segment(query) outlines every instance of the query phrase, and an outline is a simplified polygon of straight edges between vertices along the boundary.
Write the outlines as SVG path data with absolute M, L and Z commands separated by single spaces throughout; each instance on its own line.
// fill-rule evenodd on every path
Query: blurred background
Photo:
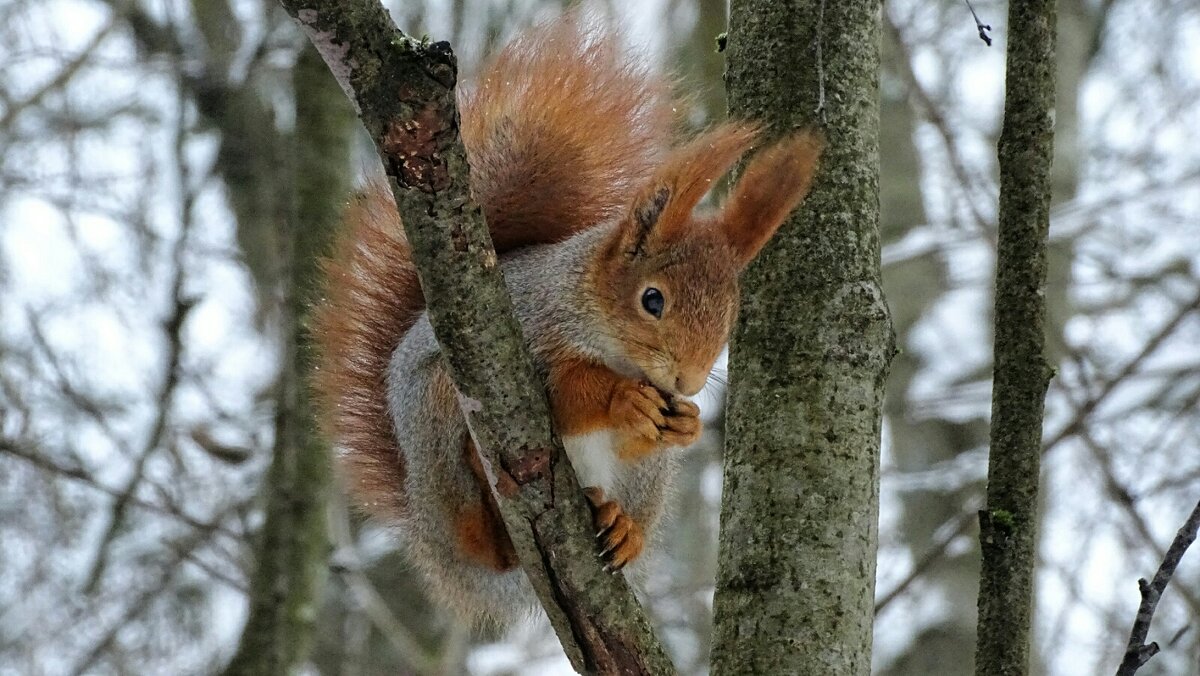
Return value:
M 263 478 L 277 443 L 277 400 L 296 371 L 289 343 L 296 333 L 286 302 L 298 183 L 323 175 L 327 210 L 378 167 L 374 152 L 346 105 L 282 10 L 265 0 L 0 0 L 0 420 L 0 674 L 208 674 L 230 659 L 246 617 L 252 534 L 263 521 Z M 1051 360 L 1058 368 L 1048 393 L 1035 636 L 1037 674 L 1112 673 L 1125 644 L 1139 598 L 1135 580 L 1150 575 L 1200 492 L 1200 45 L 1200 5 L 1189 1 L 1065 0 L 1059 3 L 1058 108 L 1048 294 Z M 986 47 L 965 4 L 956 0 L 891 0 L 884 6 L 880 152 L 884 280 L 902 351 L 893 364 L 885 417 L 875 667 L 886 676 L 972 673 L 978 552 L 975 512 L 981 507 L 990 397 L 990 312 L 997 188 L 994 150 L 1002 101 L 1006 4 L 984 0 L 972 3 L 997 42 Z M 330 510 L 331 560 L 310 674 L 568 674 L 568 666 L 546 624 L 532 623 L 502 635 L 468 632 L 426 603 L 391 534 L 352 515 L 335 491 Z M 715 382 L 702 400 L 711 428 L 687 457 L 666 550 L 646 585 L 644 600 L 682 671 L 706 672 L 720 484 L 721 384 Z M 723 117 L 722 60 L 714 40 L 725 28 L 726 0 L 609 1 L 632 46 L 677 75 L 694 97 L 686 121 L 696 129 Z M 561 10 L 561 3 L 530 0 L 414 0 L 389 4 L 402 30 L 452 42 L 467 80 L 480 59 L 529 22 Z M 1182 564 L 1158 611 L 1151 635 L 1164 648 L 1142 674 L 1200 674 L 1200 550 Z M 318 102 L 334 122 L 311 134 L 296 102 Z

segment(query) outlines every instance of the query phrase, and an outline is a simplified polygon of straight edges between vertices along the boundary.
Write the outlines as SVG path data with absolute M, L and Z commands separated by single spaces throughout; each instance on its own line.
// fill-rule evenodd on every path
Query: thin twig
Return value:
M 1140 372 L 1140 368 L 1175 331 L 1182 325 L 1183 321 L 1200 308 L 1200 291 L 1184 305 L 1152 336 L 1138 353 L 1121 367 L 1114 376 L 1106 380 L 1098 391 L 1076 407 L 1073 418 L 1043 444 L 1042 456 L 1048 455 L 1064 442 L 1079 435 L 1095 412 L 1108 398 L 1117 389 Z M 893 601 L 945 556 L 955 537 L 949 537 L 936 542 L 919 560 L 920 568 L 914 567 L 913 571 L 893 589 L 880 597 L 875 610 L 877 614 Z M 957 517 L 974 519 L 975 511 L 973 507 Z M 960 520 L 956 533 L 963 524 Z
M 1145 643 L 1153 617 L 1160 599 L 1184 554 L 1197 537 L 1197 533 L 1200 529 L 1200 501 L 1176 535 L 1152 581 L 1148 582 L 1144 578 L 1137 580 L 1142 598 L 1131 632 L 1124 657 L 1116 672 L 1117 676 L 1132 676 L 1160 650 L 1157 642 Z
M 975 21 L 980 39 L 986 43 L 989 48 L 992 44 L 992 39 L 988 32 L 992 30 L 991 25 L 987 25 L 982 23 L 979 18 L 969 0 L 964 0 L 966 3 Z
M 363 565 L 350 527 L 348 511 L 340 498 L 329 507 L 331 533 L 335 552 L 332 558 L 331 569 L 348 587 L 357 608 L 403 660 L 405 664 L 419 674 L 434 674 L 437 670 L 437 659 L 429 650 L 425 649 L 414 633 L 394 614 L 369 578 L 363 571 Z
M 23 111 L 36 105 L 49 94 L 64 87 L 94 56 L 97 49 L 118 24 L 114 17 L 108 23 L 95 33 L 89 42 L 81 48 L 77 54 L 64 64 L 61 70 L 52 78 L 23 100 L 8 106 L 6 111 L 0 119 L 0 129 L 8 130 L 15 120 Z
M 193 552 L 206 544 L 213 537 L 214 529 L 198 529 L 176 543 L 170 543 L 166 548 L 174 553 L 161 567 L 158 579 L 155 583 L 144 586 L 142 592 L 134 597 L 117 620 L 111 624 L 102 638 L 96 642 L 83 659 L 70 672 L 76 676 L 90 672 L 97 661 L 101 660 L 113 645 L 121 631 L 128 627 L 132 621 L 144 613 L 162 594 L 168 590 L 182 569 L 182 564 L 190 558 Z M 214 519 L 214 524 L 221 523 L 230 511 L 226 510 Z
M 1120 479 L 1113 464 L 1112 454 L 1097 441 L 1087 428 L 1080 430 L 1078 438 L 1089 452 L 1102 475 L 1103 481 L 1115 504 L 1124 511 L 1139 539 L 1160 558 L 1165 558 L 1168 552 L 1155 541 L 1147 519 L 1138 509 L 1138 502 L 1133 490 Z M 1200 600 L 1190 589 L 1180 589 L 1180 593 L 1193 612 L 1200 616 Z
M 185 100 L 181 90 L 176 129 L 176 153 L 182 198 L 180 218 L 180 233 L 173 246 L 172 257 L 174 266 L 171 290 L 173 307 L 163 326 L 167 347 L 163 377 L 155 397 L 158 409 L 145 443 L 134 463 L 133 469 L 124 489 L 113 505 L 108 527 L 97 550 L 97 555 L 84 586 L 85 593 L 91 593 L 99 583 L 107 566 L 109 548 L 123 527 L 129 502 L 143 480 L 147 464 L 156 450 L 160 448 L 169 428 L 169 421 L 174 394 L 178 384 L 184 347 L 182 329 L 188 315 L 197 301 L 184 294 L 185 272 L 185 256 L 193 221 L 191 211 L 194 195 L 189 185 L 190 181 L 183 146 L 189 132 L 186 120 Z
M 973 176 L 960 153 L 954 132 L 949 121 L 931 95 L 920 82 L 913 67 L 914 58 L 899 25 L 884 8 L 884 28 L 892 35 L 901 57 L 896 62 L 899 73 L 906 82 L 910 92 L 924 112 L 926 120 L 938 131 L 948 163 L 958 182 L 962 193 L 964 204 L 969 211 L 976 227 L 980 233 L 986 235 L 984 241 L 994 249 L 993 220 L 981 211 L 979 204 L 985 201 L 994 201 L 996 197 L 995 186 L 986 178 Z
M 917 561 L 913 565 L 909 573 L 876 601 L 874 611 L 877 616 L 881 613 L 894 601 L 906 592 L 910 586 L 932 568 L 942 559 L 949 548 L 957 539 L 965 535 L 976 522 L 977 505 L 966 512 L 959 515 L 951 531 L 941 538 Z
M 73 480 L 114 498 L 119 497 L 123 494 L 122 490 L 102 483 L 83 468 L 67 466 L 59 463 L 29 447 L 17 439 L 0 438 L 0 452 L 19 459 L 47 473 Z M 219 524 L 201 521 L 174 506 L 159 505 L 133 496 L 129 498 L 129 506 L 141 509 L 178 520 L 182 524 L 195 529 L 211 529 L 220 534 L 240 540 L 244 535 Z
M 1045 452 L 1057 445 L 1067 438 L 1076 435 L 1088 419 L 1112 393 L 1132 375 L 1139 370 L 1140 366 L 1161 346 L 1192 313 L 1200 309 L 1200 289 L 1195 296 L 1178 310 L 1172 318 L 1168 321 L 1150 338 L 1139 352 L 1131 359 L 1094 395 L 1088 398 L 1076 411 L 1075 416 L 1045 443 Z

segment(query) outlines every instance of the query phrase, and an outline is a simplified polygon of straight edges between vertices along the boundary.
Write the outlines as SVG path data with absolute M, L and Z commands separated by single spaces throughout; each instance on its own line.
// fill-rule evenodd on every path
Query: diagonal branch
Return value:
M 502 516 L 521 561 L 575 669 L 589 673 L 670 673 L 672 668 L 635 599 L 621 578 L 604 574 L 596 557 L 588 509 L 560 443 L 552 434 L 548 404 L 543 385 L 524 346 L 481 211 L 469 196 L 466 154 L 458 134 L 454 89 L 457 77 L 456 59 L 447 43 L 413 40 L 397 30 L 379 0 L 280 0 L 287 12 L 297 19 L 359 111 L 360 118 L 375 143 L 388 176 L 420 276 L 431 323 L 460 396 L 463 412 L 479 449 L 494 471 Z
M 1199 501 L 1175 537 L 1152 581 L 1148 582 L 1143 578 L 1138 581 L 1142 599 L 1135 620 L 1124 657 L 1116 672 L 1117 676 L 1133 676 L 1150 659 L 1161 650 L 1156 642 L 1145 643 L 1158 602 L 1170 581 L 1176 568 L 1189 547 L 1195 541 L 1200 530 L 1200 503 Z

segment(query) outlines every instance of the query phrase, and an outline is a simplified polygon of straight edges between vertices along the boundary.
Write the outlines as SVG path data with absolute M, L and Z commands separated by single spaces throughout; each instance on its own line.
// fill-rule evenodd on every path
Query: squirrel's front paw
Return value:
M 651 385 L 634 381 L 622 381 L 615 390 L 610 405 L 610 416 L 616 428 L 626 437 L 642 439 L 651 442 L 659 442 L 661 428 L 665 426 L 668 403 L 658 390 Z
M 673 398 L 668 402 L 669 406 L 665 419 L 665 425 L 661 430 L 664 445 L 682 447 L 695 443 L 701 435 L 702 425 L 699 417 L 700 409 L 693 402 L 677 398 Z
M 597 530 L 596 537 L 601 550 L 600 555 L 605 561 L 605 570 L 613 574 L 638 557 L 644 548 L 644 537 L 641 527 L 625 513 L 617 502 L 606 499 L 603 489 L 596 487 L 588 487 L 584 492 L 592 508 L 594 523 Z
M 663 447 L 689 445 L 699 438 L 701 430 L 698 407 L 689 401 L 666 397 L 652 385 L 633 381 L 621 382 L 613 396 L 610 407 L 610 416 L 618 430 L 624 438 L 620 452 L 623 457 L 638 457 Z

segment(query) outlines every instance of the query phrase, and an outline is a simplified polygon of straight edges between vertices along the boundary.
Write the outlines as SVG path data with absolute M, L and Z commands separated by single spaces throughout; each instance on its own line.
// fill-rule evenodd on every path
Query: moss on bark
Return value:
M 734 0 L 731 11 L 726 82 L 732 116 L 766 121 L 779 134 L 798 127 L 819 126 L 829 142 L 812 193 L 744 275 L 743 306 L 731 344 L 720 558 L 715 602 L 714 673 L 869 674 L 877 529 L 880 434 L 884 384 L 894 349 L 892 325 L 880 286 L 878 214 L 878 93 L 881 4 L 870 0 L 780 2 L 768 0 Z
M 1044 396 L 1052 372 L 1045 358 L 1045 283 L 1053 143 L 1053 111 L 1055 91 L 1055 3 L 1051 0 L 1034 0 L 1009 5 L 1004 119 L 999 144 L 1000 190 L 996 285 L 992 420 L 986 509 L 980 513 L 980 536 L 983 558 L 980 584 L 976 674 L 1006 676 L 1029 673 L 1031 623 Z

